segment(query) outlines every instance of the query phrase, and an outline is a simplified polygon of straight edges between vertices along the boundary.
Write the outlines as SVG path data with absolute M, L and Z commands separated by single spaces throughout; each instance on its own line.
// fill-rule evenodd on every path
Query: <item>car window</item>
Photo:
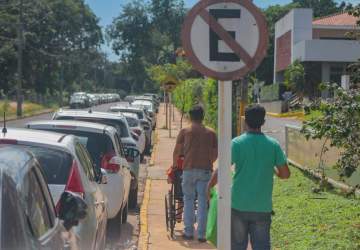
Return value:
M 43 147 L 35 146 L 27 146 L 26 148 L 34 154 L 39 162 L 45 174 L 48 184 L 64 185 L 67 182 L 70 171 L 72 164 L 72 160 L 73 160 L 71 155 L 65 152 L 58 150 Z
M 71 134 L 77 136 L 77 138 L 79 138 L 80 143 L 86 148 L 90 155 L 92 160 L 95 164 L 97 168 L 95 169 L 100 169 L 102 156 L 107 153 L 111 152 L 115 150 L 114 147 L 113 143 L 111 139 L 107 134 L 82 131 L 77 130 L 55 129 L 49 129 L 49 131 L 58 132 L 58 133 L 67 134 Z
M 91 158 L 88 153 L 86 149 L 84 148 L 82 144 L 78 143 L 75 145 L 76 154 L 86 174 L 90 181 L 94 181 L 96 180 L 95 176 L 96 176 Z
M 8 176 L 5 173 L 2 177 L 2 197 L 1 201 L 2 205 L 1 210 L 1 240 L 1 249 L 22 249 L 26 246 L 26 242 L 25 229 L 26 225 L 24 219 L 22 207 L 19 202 L 20 198 L 17 191 L 15 182 Z
M 47 231 L 51 229 L 52 225 L 49 212 L 50 209 L 45 197 L 44 192 L 40 183 L 34 171 L 32 170 L 25 176 L 24 181 L 22 188 L 22 192 L 24 196 L 24 201 L 26 213 L 30 225 L 33 233 L 35 237 L 39 238 L 44 235 Z

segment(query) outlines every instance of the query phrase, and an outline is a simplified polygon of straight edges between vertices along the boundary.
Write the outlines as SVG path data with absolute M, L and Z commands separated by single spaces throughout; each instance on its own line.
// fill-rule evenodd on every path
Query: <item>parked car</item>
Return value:
M 142 95 L 144 96 L 139 96 L 135 97 L 135 100 L 145 101 L 149 101 L 153 103 L 155 112 L 158 113 L 158 111 L 160 103 L 154 96 L 150 95 Z
M 140 163 L 141 161 L 140 151 L 137 144 L 138 136 L 134 133 L 132 133 L 129 127 L 126 119 L 123 115 L 119 114 L 110 113 L 104 112 L 96 112 L 64 110 L 60 110 L 54 114 L 53 119 L 56 120 L 74 120 L 81 121 L 94 122 L 107 125 L 112 126 L 116 128 L 121 139 L 122 144 L 124 145 L 126 154 L 126 158 L 129 164 L 132 176 L 131 187 L 129 199 L 129 208 L 135 208 L 137 204 L 138 180 Z
M 109 111 L 115 113 L 121 112 L 132 113 L 137 115 L 139 120 L 140 120 L 140 124 L 143 128 L 145 132 L 146 139 L 146 143 L 145 150 L 146 154 L 150 154 L 152 142 L 152 128 L 151 119 L 147 117 L 145 113 L 143 108 L 140 108 L 127 105 L 116 105 L 118 106 L 114 106 L 110 107 Z
M 155 128 L 156 126 L 156 118 L 154 104 L 149 100 L 135 100 L 132 104 L 132 106 L 136 107 L 145 108 L 147 112 L 148 112 L 152 122 L 152 127 Z
M 98 183 L 103 183 L 104 179 L 100 171 L 96 171 L 87 150 L 82 146 L 75 136 L 25 129 L 8 129 L 6 138 L 16 141 L 16 144 L 21 146 L 28 151 L 35 155 L 41 166 L 46 176 L 50 191 L 55 203 L 58 206 L 61 196 L 64 191 L 70 191 L 83 197 L 88 208 L 87 215 L 74 230 L 79 239 L 79 245 L 81 249 L 104 249 L 106 242 L 107 209 L 106 206 L 107 200 Z M 30 123 L 28 127 L 32 127 Z
M 21 146 L 17 145 L 15 140 L 8 139 L 6 134 L 2 134 L 0 141 L 0 183 L 1 189 L 0 202 L 1 206 L 0 249 L 28 249 L 32 250 L 45 249 L 79 249 L 76 239 L 70 228 L 86 215 L 86 206 L 81 198 L 75 196 L 69 193 L 65 193 L 69 199 L 62 199 L 62 204 L 56 212 L 53 200 L 47 185 L 46 178 L 35 156 Z
M 128 123 L 130 130 L 135 133 L 138 137 L 139 138 L 137 142 L 139 150 L 140 150 L 141 158 L 142 161 L 143 159 L 145 154 L 146 138 L 145 132 L 143 128 L 140 124 L 140 120 L 138 119 L 138 115 L 133 113 L 125 112 L 121 112 L 125 117 Z
M 80 92 L 78 93 L 74 93 L 70 98 L 69 104 L 71 109 L 86 108 L 90 106 L 90 100 L 88 96 L 84 93 Z
M 88 150 L 98 172 L 104 169 L 109 183 L 101 185 L 101 188 L 107 197 L 108 199 L 108 218 L 113 220 L 109 221 L 110 226 L 115 233 L 119 234 L 121 230 L 121 223 L 125 223 L 127 220 L 128 208 L 128 200 L 130 189 L 131 176 L 128 164 L 126 160 L 124 150 L 119 137 L 117 130 L 113 127 L 96 123 L 83 122 L 77 121 L 57 121 L 51 120 L 53 121 L 39 121 L 31 123 L 28 127 L 34 129 L 50 131 L 66 134 L 71 134 L 77 136 L 80 142 Z
M 135 100 L 135 96 L 131 95 L 129 95 L 125 97 L 124 100 L 126 102 L 130 103 L 130 104 Z

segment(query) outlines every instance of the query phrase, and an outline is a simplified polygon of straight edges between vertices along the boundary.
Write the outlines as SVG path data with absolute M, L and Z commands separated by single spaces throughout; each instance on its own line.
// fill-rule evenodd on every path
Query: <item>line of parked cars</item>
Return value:
M 143 96 L 136 96 L 133 101 L 120 103 L 110 107 L 108 112 L 96 112 L 91 110 L 70 109 L 56 111 L 51 120 L 29 122 L 24 129 L 4 128 L 0 138 L 0 185 L 2 189 L 0 197 L 1 213 L 1 249 L 106 249 L 106 233 L 108 229 L 118 236 L 121 232 L 121 225 L 127 221 L 128 211 L 137 206 L 139 171 L 141 161 L 150 154 L 152 142 L 152 131 L 156 125 L 156 115 L 160 101 L 156 95 L 148 94 Z
M 120 101 L 120 95 L 115 93 L 94 93 L 78 92 L 74 92 L 70 97 L 69 104 L 70 108 L 74 109 L 79 108 L 86 108 L 91 107 L 102 104 L 107 103 L 117 102 Z

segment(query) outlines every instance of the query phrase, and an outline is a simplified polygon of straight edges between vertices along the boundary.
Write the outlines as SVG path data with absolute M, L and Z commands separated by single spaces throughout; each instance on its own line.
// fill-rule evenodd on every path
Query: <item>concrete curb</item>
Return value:
M 152 154 L 150 159 L 149 166 L 154 166 L 155 164 L 155 157 L 157 153 L 158 147 L 158 135 L 157 131 L 155 131 L 154 136 L 154 145 Z
M 304 116 L 304 113 L 303 112 L 299 112 L 285 113 L 277 113 L 267 112 L 267 115 L 278 118 L 298 118 L 298 119 Z
M 138 249 L 141 250 L 148 250 L 149 239 L 148 224 L 148 215 L 147 217 L 150 197 L 151 184 L 152 180 L 147 178 L 144 193 L 143 201 L 141 206 L 140 215 L 140 232 L 138 244 Z

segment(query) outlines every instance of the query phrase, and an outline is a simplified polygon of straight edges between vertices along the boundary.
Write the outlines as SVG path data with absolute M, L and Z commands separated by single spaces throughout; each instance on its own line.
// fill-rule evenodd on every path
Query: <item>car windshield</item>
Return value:
M 129 137 L 129 133 L 126 125 L 122 120 L 118 119 L 108 119 L 104 118 L 88 117 L 74 117 L 68 116 L 60 117 L 62 116 L 55 118 L 58 120 L 75 120 L 89 122 L 97 123 L 106 125 L 110 126 L 115 127 L 122 138 L 124 138 Z
M 68 177 L 72 164 L 72 160 L 73 160 L 71 155 L 65 152 L 59 150 L 51 149 L 47 147 L 31 146 L 26 146 L 27 149 L 34 154 L 43 169 L 46 176 L 49 184 L 65 185 L 67 181 Z
M 97 168 L 101 168 L 101 160 L 103 156 L 104 155 L 110 152 L 114 152 L 115 151 L 113 143 L 110 137 L 106 134 L 89 132 L 74 130 L 57 129 L 53 130 L 53 129 L 50 131 L 57 132 L 64 134 L 71 134 L 77 136 L 80 142 L 88 151 L 94 163 L 96 164 Z

